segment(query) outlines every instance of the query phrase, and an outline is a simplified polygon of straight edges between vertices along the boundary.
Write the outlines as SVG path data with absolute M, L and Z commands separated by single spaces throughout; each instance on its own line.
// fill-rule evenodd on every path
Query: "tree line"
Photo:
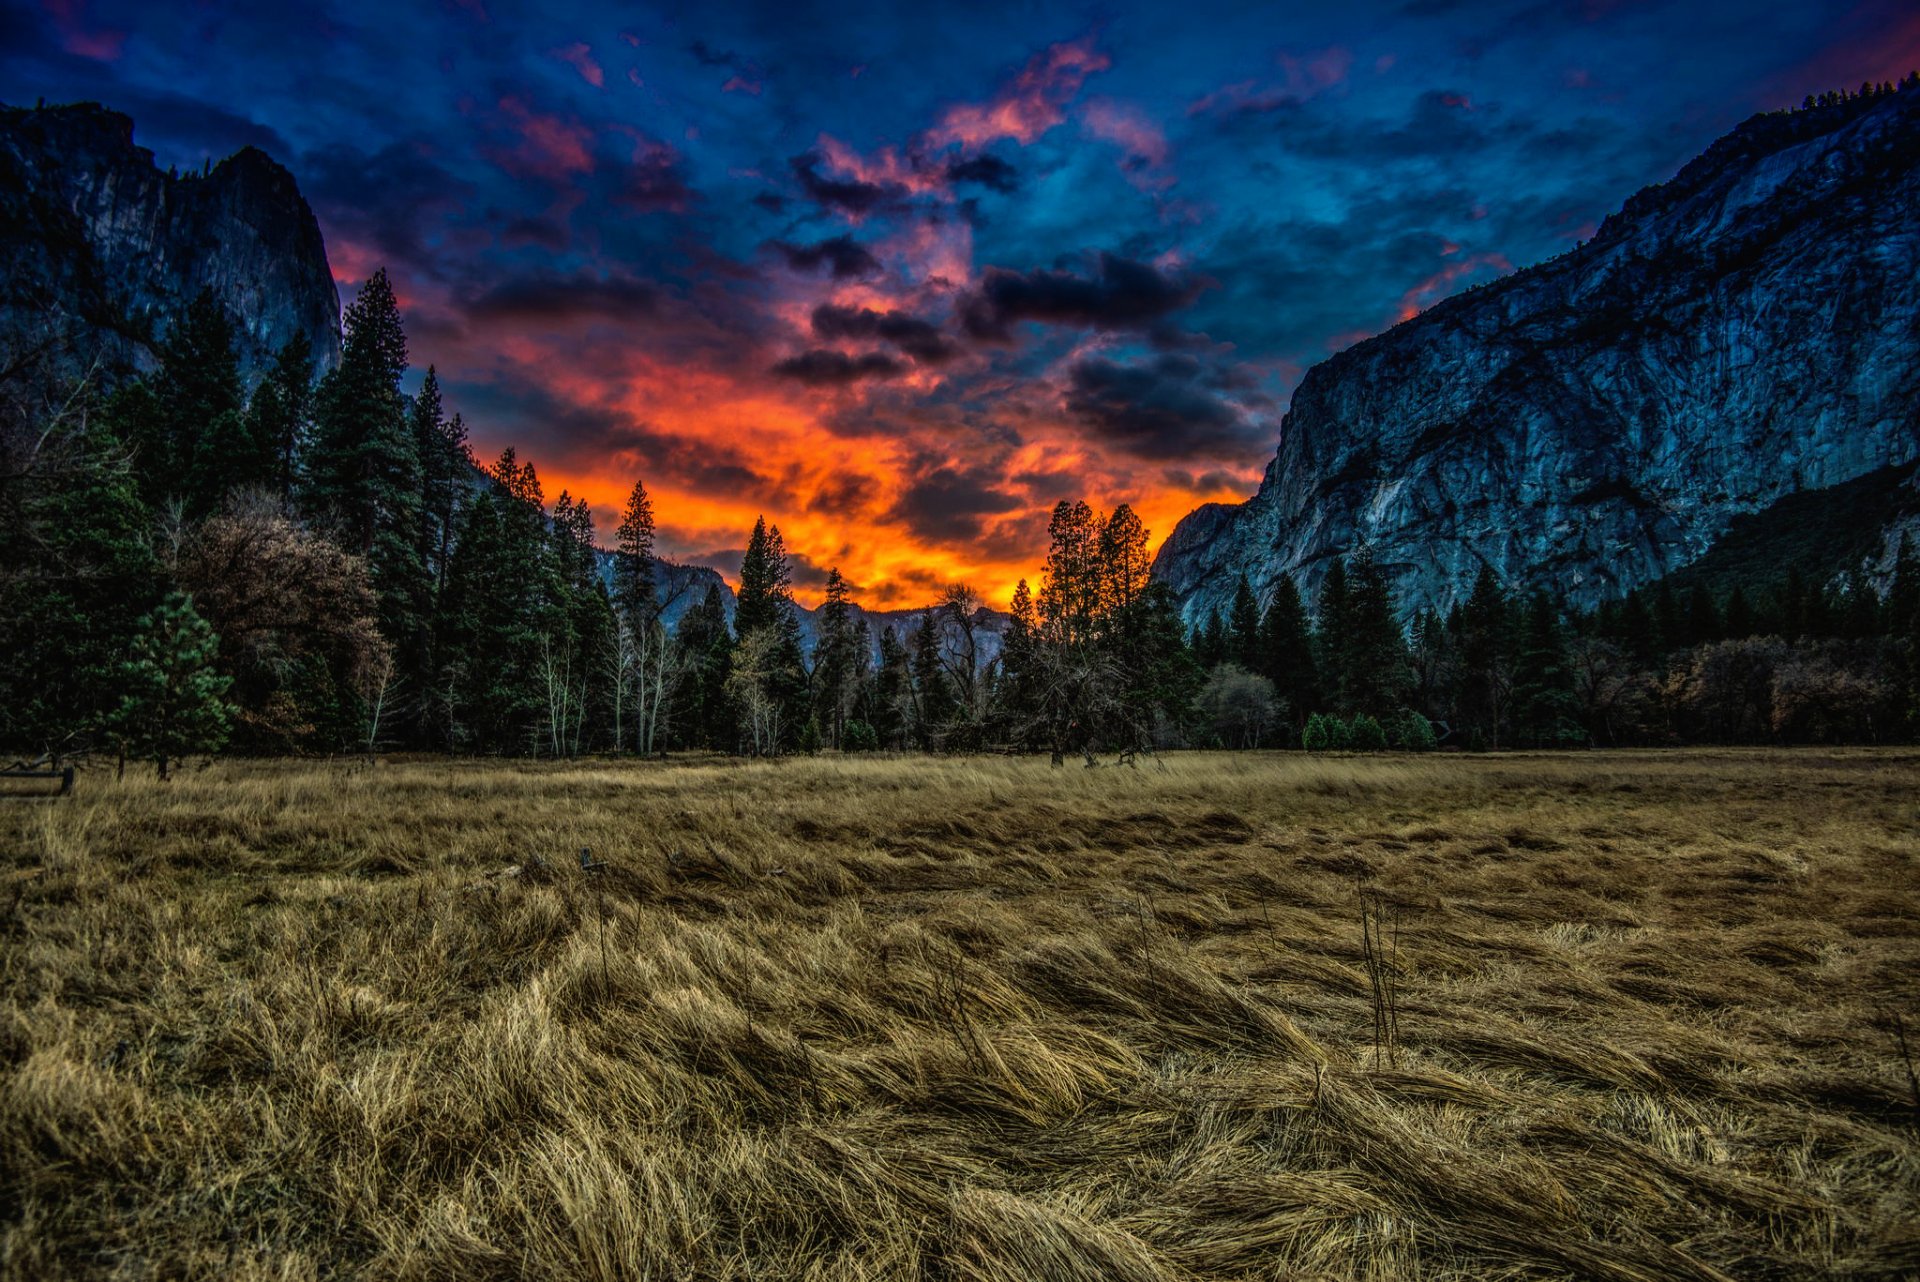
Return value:
M 1884 599 L 1857 576 L 1834 585 L 1788 581 L 1763 603 L 1660 590 L 1567 618 L 1543 589 L 1510 589 L 1486 570 L 1458 609 L 1404 619 L 1386 571 L 1366 551 L 1328 565 L 1311 616 L 1296 582 L 1283 575 L 1259 594 L 1243 579 L 1229 609 L 1188 632 L 1171 592 L 1149 578 L 1148 531 L 1125 503 L 1104 514 L 1071 499 L 1055 507 L 1037 590 L 1022 580 L 1004 617 L 957 583 L 910 626 L 872 633 L 836 568 L 806 644 L 781 531 L 761 520 L 751 530 L 732 609 L 716 584 L 694 602 L 662 599 L 651 497 L 637 479 L 602 551 L 599 514 L 565 490 L 549 502 L 534 464 L 510 449 L 481 466 L 429 366 L 416 394 L 402 390 L 410 356 L 398 306 L 384 270 L 368 280 L 344 314 L 342 361 L 316 381 L 305 342 L 290 343 L 247 395 L 229 319 L 209 294 L 194 300 L 160 342 L 153 371 L 112 388 L 84 379 L 61 404 L 31 404 L 0 375 L 0 650 L 8 655 L 0 743 L 56 757 L 89 748 L 153 762 L 163 774 L 184 755 L 222 749 L 255 754 L 406 750 L 558 756 L 696 748 L 761 755 L 827 749 L 1020 750 L 1069 757 L 1170 746 L 1342 749 L 1885 739 L 1915 734 L 1920 581 L 1905 550 Z

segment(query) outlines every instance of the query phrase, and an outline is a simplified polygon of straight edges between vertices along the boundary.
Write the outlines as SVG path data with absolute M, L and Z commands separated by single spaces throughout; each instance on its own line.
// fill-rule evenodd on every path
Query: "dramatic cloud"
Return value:
M 584 318 L 626 319 L 654 308 L 658 297 L 656 288 L 644 282 L 577 275 L 569 278 L 537 277 L 499 283 L 473 299 L 464 310 L 471 317 L 485 319 L 560 321 Z
M 1144 458 L 1166 460 L 1236 451 L 1248 445 L 1253 426 L 1239 407 L 1221 396 L 1203 363 L 1192 356 L 1168 354 L 1142 364 L 1124 365 L 1096 357 L 1073 365 L 1063 400 L 1064 408 L 1120 448 Z
M 824 265 L 834 280 L 860 279 L 878 274 L 882 268 L 878 259 L 865 247 L 846 235 L 810 244 L 775 243 L 775 247 L 782 255 L 790 268 L 798 272 L 814 272 Z
M 883 379 L 897 377 L 907 370 L 904 364 L 884 353 L 874 352 L 854 356 L 832 349 L 814 349 L 776 363 L 771 369 L 777 376 L 793 379 L 810 386 L 842 386 L 869 379 Z
M 822 304 L 812 312 L 811 324 L 814 334 L 823 340 L 883 340 L 891 343 L 922 364 L 942 364 L 957 355 L 960 349 L 936 324 L 900 311 L 877 312 L 871 309 Z
M 948 182 L 954 185 L 970 183 L 1002 193 L 1010 193 L 1018 189 L 1018 171 L 1009 163 L 989 154 L 981 154 L 970 158 L 951 162 L 945 171 Z
M 1209 283 L 1102 252 L 1090 277 L 1052 270 L 1020 273 L 994 267 L 985 272 L 980 288 L 965 299 L 961 311 L 966 331 L 978 340 L 994 342 L 1010 342 L 1010 325 L 1026 320 L 1103 329 L 1140 328 L 1192 303 Z

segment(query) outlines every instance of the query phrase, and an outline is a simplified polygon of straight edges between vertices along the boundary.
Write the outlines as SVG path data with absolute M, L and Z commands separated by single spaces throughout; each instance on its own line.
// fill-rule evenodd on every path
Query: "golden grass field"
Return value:
M 0 1272 L 9 1278 L 880 1279 L 1896 1278 L 1920 1276 L 1920 1109 L 1894 1018 L 1920 1053 L 1920 753 L 1799 751 L 1398 758 L 1201 754 L 1096 771 L 1034 759 L 798 759 L 766 763 L 223 763 L 162 783 L 94 770 L 67 800 L 0 803 L 5 876 L 0 988 Z M 1398 1047 L 1377 1046 L 1373 975 L 1394 988 Z M 1364 957 L 1362 910 L 1381 925 L 1378 966 Z

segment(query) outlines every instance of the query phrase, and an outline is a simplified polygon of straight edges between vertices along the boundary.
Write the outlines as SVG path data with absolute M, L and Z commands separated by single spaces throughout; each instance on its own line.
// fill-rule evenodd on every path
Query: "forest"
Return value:
M 602 516 L 564 490 L 549 503 L 534 465 L 511 449 L 482 465 L 430 366 L 416 394 L 402 390 L 410 356 L 399 307 L 384 270 L 346 308 L 342 362 L 316 381 L 304 343 L 289 344 L 249 395 L 234 349 L 234 320 L 202 294 L 160 341 L 156 369 L 135 379 L 79 378 L 53 406 L 6 388 L 0 507 L 0 648 L 7 654 L 0 745 L 57 761 L 87 750 L 170 768 L 189 755 L 421 751 L 554 757 L 699 749 L 760 756 L 827 750 L 1038 751 L 1055 760 L 1173 747 L 1366 751 L 1756 743 L 1906 742 L 1920 733 L 1920 571 L 1905 544 L 1882 591 L 1858 570 L 1815 582 L 1793 571 L 1763 592 L 1661 583 L 1584 614 L 1560 610 L 1553 583 L 1504 583 L 1487 567 L 1454 610 L 1406 612 L 1366 548 L 1328 567 L 1313 611 L 1290 578 L 1259 594 L 1243 578 L 1231 608 L 1188 632 L 1173 594 L 1150 577 L 1150 533 L 1124 502 L 1107 514 L 1066 498 L 1051 513 L 1047 561 L 998 614 L 967 584 L 953 584 L 909 626 L 873 632 L 853 608 L 856 588 L 832 570 L 810 639 L 803 630 L 781 531 L 760 520 L 749 535 L 732 612 L 717 585 L 670 616 L 654 568 L 655 511 L 640 478 L 601 548 Z

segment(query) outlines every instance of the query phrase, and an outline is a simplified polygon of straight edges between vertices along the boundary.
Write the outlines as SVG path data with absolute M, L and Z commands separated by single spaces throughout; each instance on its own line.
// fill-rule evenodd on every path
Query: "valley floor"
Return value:
M 1011 1279 L 1889 1277 L 1920 1274 L 1920 1098 L 1898 1038 L 1920 1059 L 1920 753 L 1803 751 L 1394 758 L 1204 754 L 1091 770 L 1030 759 L 800 759 L 769 763 L 222 763 L 161 783 L 95 770 L 60 802 L 0 801 L 0 1269 L 6 1277 Z

